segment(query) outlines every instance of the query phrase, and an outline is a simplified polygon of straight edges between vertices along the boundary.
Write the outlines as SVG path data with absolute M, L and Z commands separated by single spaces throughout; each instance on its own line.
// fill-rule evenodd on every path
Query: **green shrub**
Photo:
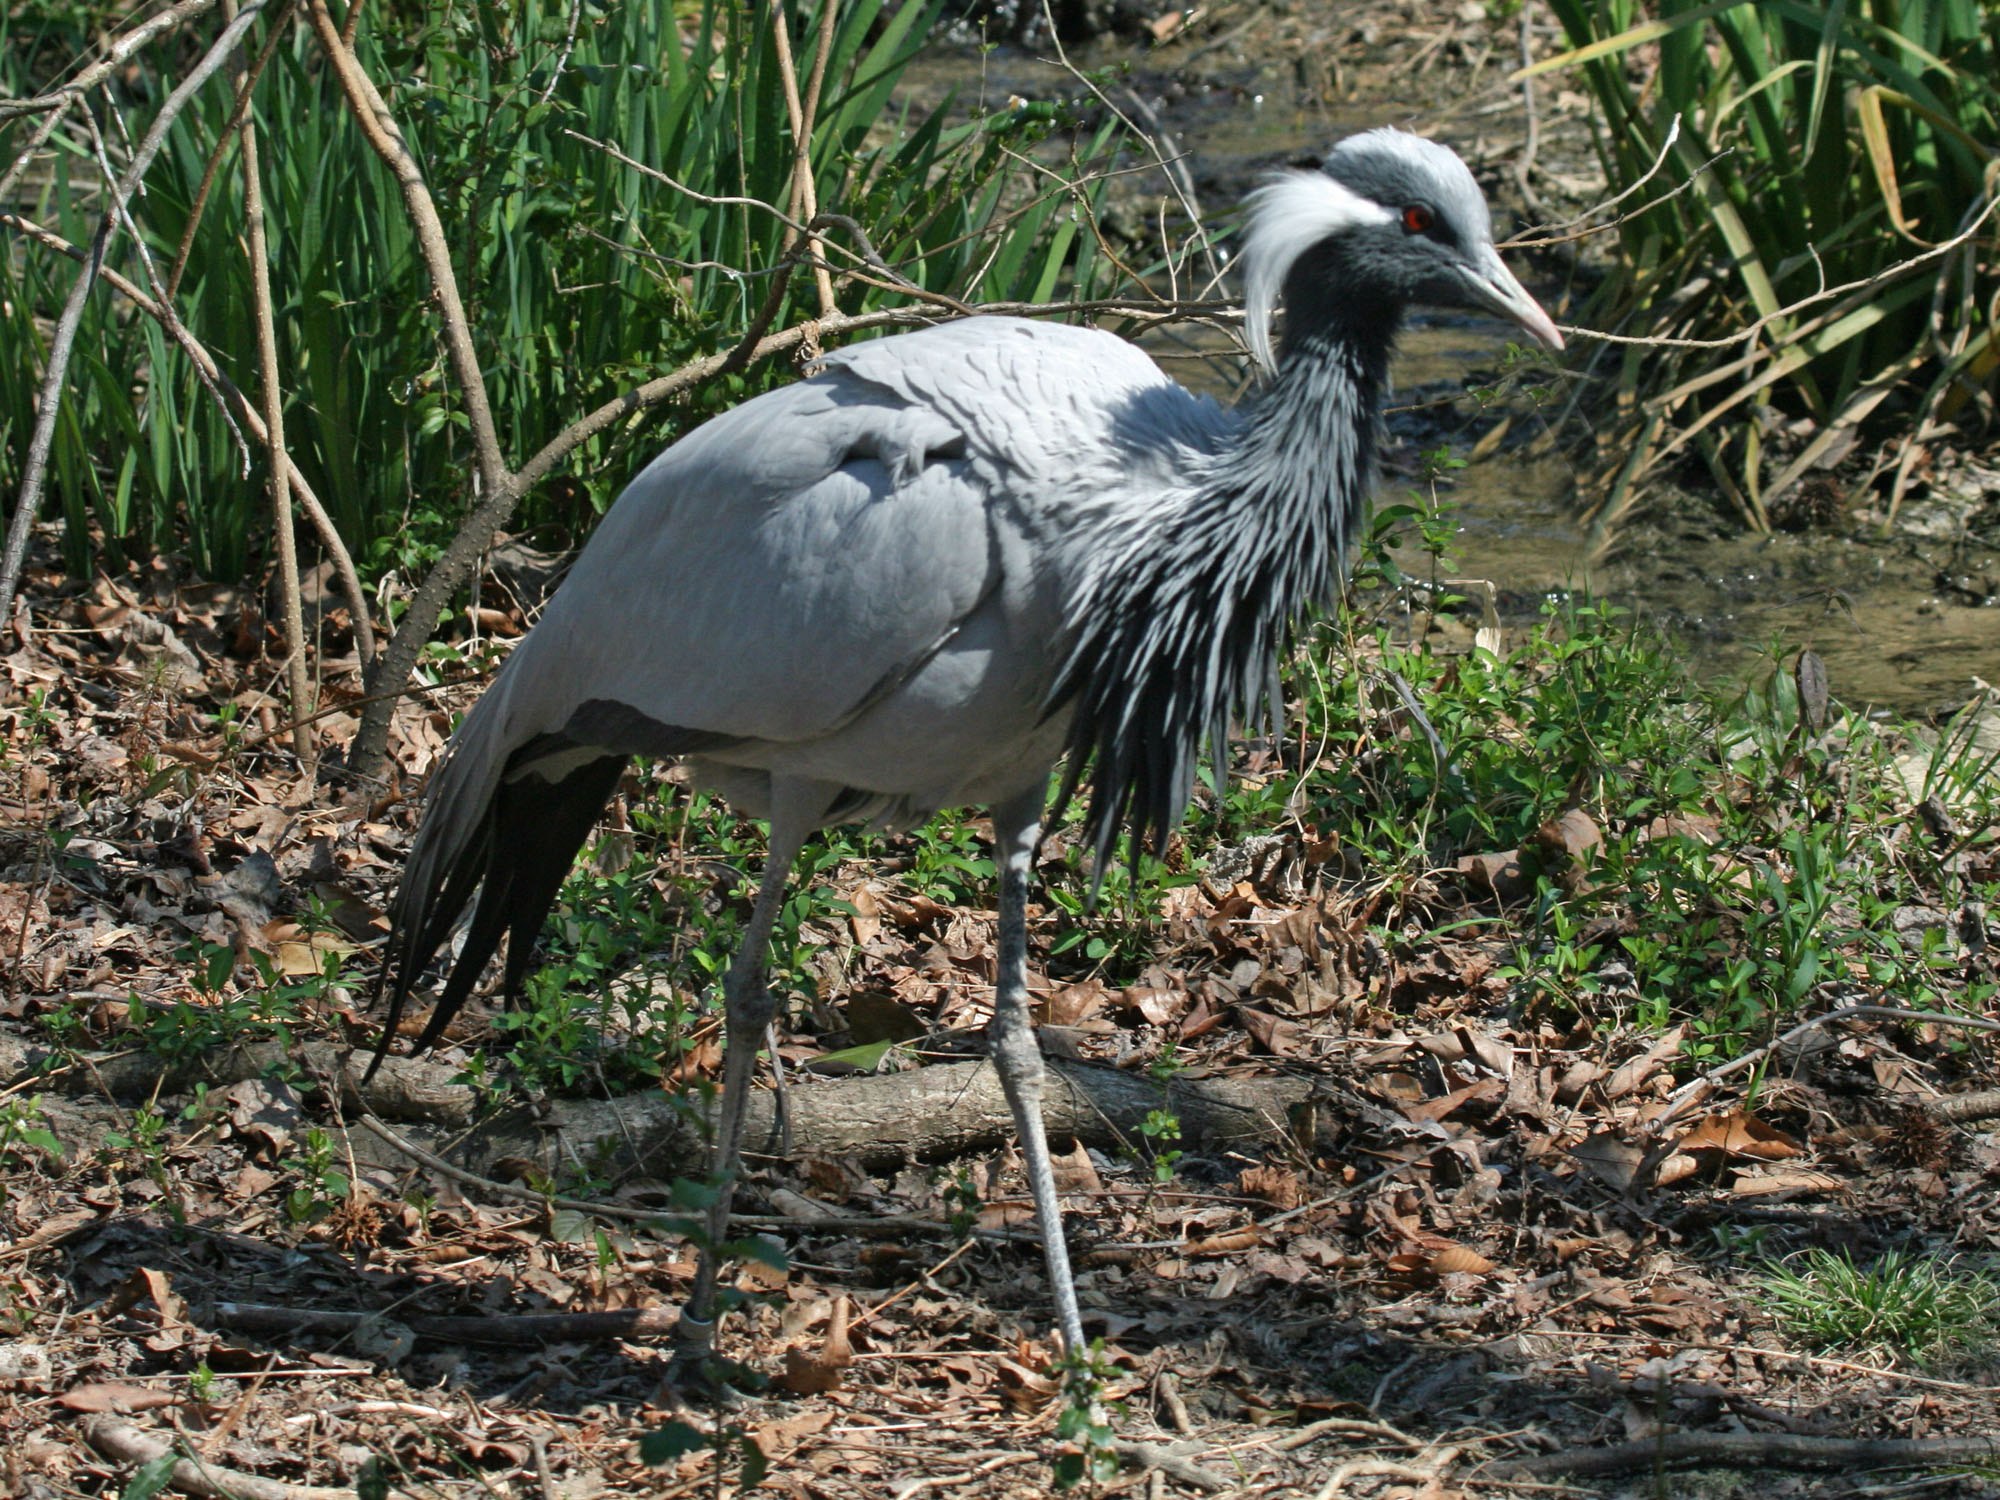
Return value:
M 642 380 L 735 345 L 766 299 L 788 230 L 777 217 L 729 198 L 787 206 L 795 159 L 768 9 L 707 0 L 697 8 L 523 0 L 503 6 L 439 0 L 364 17 L 356 52 L 412 142 L 444 221 L 504 448 L 516 463 L 586 412 Z M 309 31 L 282 36 L 254 97 L 270 148 L 261 154 L 292 454 L 367 571 L 426 566 L 463 514 L 469 443 L 412 231 L 393 180 L 361 135 Z M 886 263 L 920 286 L 965 300 L 1046 298 L 1060 286 L 1091 292 L 1108 272 L 1074 205 L 1095 190 L 1075 183 L 1114 138 L 1111 126 L 1080 132 L 1059 108 L 1013 108 L 956 124 L 949 105 L 926 113 L 896 104 L 900 76 L 944 10 L 943 0 L 854 0 L 840 8 L 811 150 L 819 208 L 858 222 Z M 78 344 L 49 486 L 66 519 L 70 565 L 85 566 L 95 526 L 108 548 L 182 549 L 210 576 L 242 575 L 268 530 L 260 459 L 250 466 L 186 360 L 159 329 L 103 289 L 94 296 Z M 202 179 L 232 102 L 218 84 L 183 116 L 133 209 L 163 275 L 189 240 L 177 302 L 183 321 L 244 389 L 257 384 L 240 172 L 230 149 L 190 236 Z M 713 384 L 651 420 L 620 424 L 585 445 L 517 520 L 586 531 L 648 449 L 784 374 L 756 368 Z M 0 257 L 0 337 L 29 355 L 0 363 L 0 488 L 18 481 L 49 314 L 68 292 L 75 264 L 25 240 Z M 85 48 L 104 15 L 39 11 L 7 20 L 0 93 L 24 93 Z M 97 196 L 89 157 L 61 145 L 22 206 L 76 243 L 88 240 Z M 774 327 L 818 311 L 812 277 L 792 277 Z M 804 4 L 792 15 L 796 67 L 809 68 L 820 10 Z M 855 280 L 840 291 L 847 313 L 901 300 L 901 293 Z M 1015 154 L 1075 136 L 1050 176 L 1032 174 Z M 577 136 L 609 144 L 695 191 L 681 194 Z M 34 121 L 0 123 L 0 163 Z M 113 262 L 145 286 L 132 245 L 121 240 Z M 860 248 L 836 228 L 833 247 Z
M 1905 437 L 1931 416 L 1954 416 L 2000 369 L 1990 306 L 1999 284 L 1991 254 L 1994 144 L 2000 137 L 2000 12 L 1978 0 L 1850 0 L 1826 4 L 1609 0 L 1550 0 L 1572 49 L 1533 70 L 1573 69 L 1593 97 L 1597 146 L 1614 187 L 1632 183 L 1661 163 L 1620 224 L 1623 257 L 1595 299 L 1587 321 L 1621 333 L 1696 340 L 1728 339 L 1757 323 L 1757 338 L 1719 348 L 1611 347 L 1604 354 L 1623 414 L 1598 434 L 1620 471 L 1600 520 L 1613 521 L 1646 475 L 1676 453 L 1697 453 L 1752 526 L 1768 526 L 1767 502 L 1870 415 L 1893 416 Z M 1987 255 L 1946 258 L 1926 253 L 1975 226 Z M 1772 414 L 1799 422 L 1786 452 L 1771 452 Z

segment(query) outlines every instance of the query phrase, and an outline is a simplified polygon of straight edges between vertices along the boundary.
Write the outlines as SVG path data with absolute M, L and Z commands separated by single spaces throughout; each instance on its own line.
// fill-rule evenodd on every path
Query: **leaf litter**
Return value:
M 1202 1470 L 1245 1494 L 1310 1493 L 1343 1465 L 1353 1494 L 1505 1494 L 1497 1466 L 1599 1445 L 1706 1431 L 1912 1438 L 1993 1431 L 1999 1362 L 1950 1376 L 1791 1351 L 1754 1292 L 1761 1257 L 1813 1245 L 1866 1253 L 1916 1238 L 1974 1257 L 1995 1249 L 2000 1149 L 1992 1132 L 1932 1122 L 1927 1097 L 1994 1084 L 1991 1047 L 1948 1029 L 1855 1021 L 1651 1139 L 1687 1035 L 1536 1019 L 1511 1004 L 1491 928 L 1464 922 L 1496 900 L 1493 882 L 1433 883 L 1391 959 L 1371 932 L 1366 895 L 1307 841 L 1283 837 L 1207 860 L 1208 879 L 1170 890 L 1137 977 L 1041 978 L 1035 996 L 1056 1053 L 1133 1069 L 1171 1041 L 1181 1077 L 1310 1078 L 1308 1094 L 1254 1151 L 1187 1140 L 1165 1173 L 1145 1151 L 1071 1150 L 1059 1164 L 1088 1326 L 1105 1337 L 1121 1436 Z M 276 749 L 259 640 L 218 590 L 188 591 L 160 569 L 57 594 L 45 570 L 36 622 L 9 641 L 6 873 L 0 922 L 10 947 L 7 1244 L 0 1248 L 0 1435 L 12 1493 L 115 1481 L 121 1452 L 166 1433 L 207 1465 L 305 1491 L 377 1470 L 418 1494 L 530 1481 L 552 1495 L 671 1493 L 741 1480 L 740 1460 L 705 1445 L 657 1471 L 637 1462 L 635 1439 L 675 1418 L 660 1338 L 693 1272 L 688 1245 L 651 1224 L 493 1197 L 475 1183 L 365 1166 L 332 1149 L 343 1107 L 314 1076 L 198 1080 L 134 1100 L 91 1076 L 168 1014 L 215 1015 L 203 1051 L 226 1052 L 229 1026 L 267 1020 L 239 997 L 294 985 L 284 1031 L 367 1045 L 373 1034 L 356 993 L 415 814 L 409 801 L 315 795 Z M 761 1490 L 810 1496 L 917 1492 L 917 1478 L 968 1495 L 1045 1489 L 1058 1395 L 1039 1254 L 1006 1146 L 959 1161 L 870 1170 L 837 1156 L 759 1161 L 749 1177 L 784 1257 L 746 1263 L 725 1352 L 772 1377 L 769 1392 L 717 1418 L 762 1456 Z M 993 919 L 860 867 L 827 875 L 849 908 L 824 1004 L 846 1008 L 848 1043 L 911 1047 L 983 1021 Z M 397 717 L 399 756 L 418 765 L 443 743 L 444 704 L 408 703 Z M 1559 866 L 1586 861 L 1595 834 L 1572 812 L 1537 835 Z M 837 1050 L 799 1032 L 780 1051 L 795 1070 Z M 712 1041 L 678 1059 L 683 1084 L 715 1077 Z M 665 1211 L 662 1193 L 612 1182 L 604 1201 Z M 329 697 L 356 689 L 332 639 L 321 670 Z M 1763 1491 L 1824 1494 L 1825 1477 L 1768 1473 Z M 217 726 L 232 703 L 263 736 Z

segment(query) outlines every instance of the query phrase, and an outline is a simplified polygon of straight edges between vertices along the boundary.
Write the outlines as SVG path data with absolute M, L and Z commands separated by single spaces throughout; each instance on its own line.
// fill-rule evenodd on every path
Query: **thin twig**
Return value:
M 794 217 L 809 222 L 819 214 L 811 151 L 818 94 L 832 40 L 832 25 L 837 12 L 837 0 L 821 0 L 820 25 L 813 69 L 811 108 L 802 101 L 790 41 L 787 7 L 780 0 L 771 7 L 774 46 L 790 124 L 795 139 L 791 210 Z M 822 317 L 837 311 L 830 275 L 823 265 L 815 265 L 814 272 Z M 818 260 L 821 254 L 818 241 L 807 230 L 801 244 L 806 253 Z M 800 242 L 786 246 L 787 254 L 802 247 Z
M 1767 1432 L 1677 1432 L 1601 1447 L 1578 1447 L 1504 1462 L 1486 1470 L 1486 1476 L 1505 1481 L 1533 1474 L 1593 1476 L 1690 1464 L 1766 1470 L 1774 1468 L 1855 1470 L 1866 1467 L 1931 1468 L 1960 1464 L 1989 1464 L 2000 1459 L 2000 1437 L 1941 1437 L 1906 1439 L 1868 1439 Z
M 31 133 L 27 144 L 4 174 L 0 174 L 0 205 L 10 201 L 16 184 L 26 171 L 64 118 L 63 111 L 52 111 L 42 119 Z
M 1061 40 L 1048 0 L 1042 0 L 1042 11 L 1058 63 L 1075 81 L 1081 84 L 1137 138 L 1145 143 L 1193 227 L 1193 232 L 1209 267 L 1212 284 L 1219 283 L 1222 271 L 1198 204 L 1185 192 L 1158 141 L 1134 123 L 1105 92 L 1094 78 L 1076 67 L 1069 58 Z
M 256 131 L 247 106 L 256 80 L 254 71 L 246 65 L 239 78 L 240 137 L 247 253 L 252 280 L 252 317 L 259 356 L 259 378 L 264 412 L 274 546 L 290 684 L 291 747 L 308 786 L 315 778 L 317 757 L 314 736 L 307 721 L 312 713 L 312 681 L 308 669 L 297 550 L 287 477 L 291 467 L 283 426 L 284 400 L 280 374 Z M 235 10 L 236 0 L 224 0 L 226 14 Z
M 1642 1134 L 1655 1140 L 1665 1128 L 1692 1105 L 1706 1098 L 1723 1079 L 1753 1067 L 1815 1029 L 1847 1019 L 1866 1018 L 1912 1020 L 2000 1033 L 2000 1021 L 1953 1013 L 1866 1004 L 1845 1006 L 1799 1023 L 1772 1041 L 1702 1073 L 1669 1096 L 1665 1108 L 1647 1122 Z
M 120 219 L 133 244 L 157 303 L 164 315 L 160 321 L 165 332 L 192 358 L 192 338 L 172 304 L 168 288 L 163 285 L 155 263 L 131 214 L 129 203 L 119 207 Z M 195 360 L 194 364 L 199 380 L 216 404 L 225 424 L 235 441 L 242 459 L 242 474 L 247 478 L 251 462 L 249 446 L 213 374 Z M 82 117 L 101 171 L 108 182 L 115 175 L 94 116 L 84 100 L 76 106 Z
M 547 104 L 552 97 L 574 48 L 579 31 L 582 7 L 582 0 L 572 0 L 563 43 L 552 65 L 548 82 L 539 97 L 541 103 Z
M 37 415 L 0 566 L 0 622 L 10 617 L 44 483 L 69 365 L 84 308 L 125 205 L 141 181 L 188 101 L 219 69 L 263 8 L 264 0 L 255 0 L 225 29 L 164 102 L 124 172 L 109 188 L 110 196 L 81 269 L 57 321 L 38 398 Z
M 229 146 L 246 119 L 256 83 L 268 65 L 284 35 L 283 21 L 289 13 L 291 0 L 274 0 L 269 31 L 263 47 L 246 72 L 240 73 L 236 83 L 236 98 L 230 117 L 217 137 L 194 197 L 166 283 L 166 301 L 177 295 L 213 188 Z
M 1661 172 L 1679 137 L 1682 117 L 1677 112 L 1670 122 L 1665 139 L 1647 171 L 1612 198 L 1592 206 L 1573 218 L 1553 225 L 1542 226 L 1546 231 L 1557 232 L 1569 230 L 1613 209 L 1636 193 Z M 1636 212 L 1642 212 L 1686 189 L 1690 183 L 1716 161 L 1732 152 L 1724 150 L 1690 175 L 1689 179 L 1661 198 L 1652 201 Z M 1538 238 L 1530 241 L 1513 243 L 1535 245 L 1560 242 Z
M 1621 346 L 1697 350 L 1730 349 L 1753 341 L 1763 330 L 1802 311 L 1854 294 L 1870 291 L 1949 254 L 1968 243 L 2000 204 L 2000 198 L 1995 198 L 1962 233 L 1922 253 L 1858 279 L 1820 290 L 1787 306 L 1776 309 L 1733 335 L 1715 339 L 1680 339 L 1651 336 L 1626 336 L 1566 325 L 1562 332 L 1580 339 Z M 1804 326 L 1790 331 L 1789 339 L 1765 353 L 1772 354 L 1797 343 L 1809 330 Z M 1823 326 L 1825 320 L 1810 326 Z
M 369 614 L 369 601 L 349 552 L 326 509 L 295 464 L 288 466 L 287 480 L 292 492 L 334 565 L 344 595 L 350 603 L 358 655 L 364 668 L 375 656 L 374 634 Z M 181 325 L 176 340 L 195 365 L 206 389 L 218 393 L 234 416 L 260 446 L 269 439 L 262 417 L 242 392 L 222 372 L 212 353 Z M 166 306 L 107 265 L 98 272 L 102 281 L 165 329 L 179 324 Z M 53 251 L 79 261 L 86 260 L 87 251 L 35 221 L 13 212 L 0 211 L 0 225 L 17 231 Z
M 181 0 L 176 4 L 147 20 L 115 40 L 100 60 L 86 68 L 74 78 L 43 95 L 22 99 L 0 100 L 0 121 L 28 114 L 60 109 L 97 86 L 135 52 L 159 37 L 200 16 L 213 7 L 215 0 Z
M 1543 205 L 1532 184 L 1539 143 L 1539 123 L 1534 78 L 1524 72 L 1520 76 L 1521 101 L 1525 122 L 1524 142 L 1513 166 L 1513 174 L 1529 210 L 1538 217 L 1543 213 Z M 1518 14 L 1518 43 L 1522 69 L 1526 70 L 1533 62 L 1533 21 L 1535 6 L 1523 2 Z

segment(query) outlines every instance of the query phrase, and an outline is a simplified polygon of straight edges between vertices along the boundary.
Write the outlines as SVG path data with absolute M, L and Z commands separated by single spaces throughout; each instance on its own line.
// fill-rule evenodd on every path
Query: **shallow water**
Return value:
M 1496 456 L 1454 474 L 1445 492 L 1461 522 L 1456 572 L 1493 581 L 1509 632 L 1531 625 L 1548 597 L 1583 589 L 1661 624 L 1684 647 L 1702 678 L 1720 682 L 1761 670 L 1771 653 L 1811 648 L 1826 662 L 1833 694 L 1849 704 L 1923 713 L 1969 697 L 1976 677 L 2000 682 L 2000 548 L 1963 535 L 1962 520 L 1941 512 L 1885 538 L 1864 527 L 1796 535 L 1746 536 L 1708 500 L 1683 496 L 1659 518 L 1634 525 L 1595 558 L 1579 517 L 1588 499 L 1581 474 L 1547 443 L 1517 442 Z M 1169 133 L 1207 215 L 1231 208 L 1265 171 L 1314 155 L 1345 132 L 1392 120 L 1424 128 L 1417 100 L 1392 99 L 1394 76 L 1361 82 L 1363 97 L 1328 110 L 1309 103 L 1296 66 L 1262 66 L 1198 49 L 1167 74 L 1141 66 L 1111 94 L 1120 107 Z M 1463 453 L 1486 423 L 1466 398 L 1439 411 L 1434 402 L 1497 369 L 1509 330 L 1490 319 L 1421 316 L 1414 321 L 1394 371 L 1401 402 L 1421 409 L 1391 415 L 1392 446 L 1381 494 L 1391 499 L 1410 488 L 1416 456 L 1446 436 Z M 1062 69 L 1014 48 L 985 53 L 939 51 L 917 70 L 915 92 L 933 98 L 955 89 L 964 105 L 997 108 L 1014 94 L 1032 98 L 1077 97 L 1083 90 Z M 1178 328 L 1146 344 L 1179 380 L 1228 400 L 1241 380 L 1241 366 L 1226 354 L 1206 360 L 1176 358 L 1177 353 L 1219 353 L 1220 340 Z M 1122 43 L 1071 53 L 1085 67 L 1128 56 Z M 1532 413 L 1516 415 L 1521 437 L 1531 438 Z

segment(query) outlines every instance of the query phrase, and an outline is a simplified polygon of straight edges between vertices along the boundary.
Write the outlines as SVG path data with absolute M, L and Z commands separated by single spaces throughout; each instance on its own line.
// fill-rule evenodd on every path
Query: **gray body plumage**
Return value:
M 1131 346 L 1104 332 L 981 317 L 830 354 L 823 373 L 720 416 L 655 458 L 614 505 L 548 609 L 460 729 L 433 786 L 394 912 L 385 972 L 393 1026 L 417 977 L 478 893 L 469 934 L 419 1046 L 435 1040 L 507 933 L 506 990 L 514 992 L 561 878 L 631 755 L 683 756 L 699 781 L 772 825 L 772 859 L 728 987 L 730 1033 L 718 1158 L 727 1181 L 757 1034 L 769 1013 L 762 954 L 785 871 L 811 829 L 844 820 L 908 827 L 951 805 L 992 805 L 1003 879 L 995 1051 L 1024 1142 L 1066 1338 L 1080 1337 L 1039 1118 L 1040 1071 L 1026 1019 L 1023 901 L 1049 771 L 1066 750 L 1070 788 L 1089 778 L 1089 831 L 1102 861 L 1122 825 L 1138 840 L 1165 837 L 1183 817 L 1202 744 L 1259 703 L 1296 615 L 1333 597 L 1369 486 L 1390 347 L 1409 301 L 1484 306 L 1559 344 L 1554 328 L 1493 254 L 1484 201 L 1456 156 L 1401 132 L 1373 132 L 1341 144 L 1323 172 L 1277 178 L 1255 198 L 1245 253 L 1250 342 L 1272 379 L 1233 412 L 1185 392 Z M 689 1321 L 699 1343 L 714 1264 L 705 1253 Z M 1283 355 L 1271 356 L 1270 323 L 1280 297 L 1288 310 Z

